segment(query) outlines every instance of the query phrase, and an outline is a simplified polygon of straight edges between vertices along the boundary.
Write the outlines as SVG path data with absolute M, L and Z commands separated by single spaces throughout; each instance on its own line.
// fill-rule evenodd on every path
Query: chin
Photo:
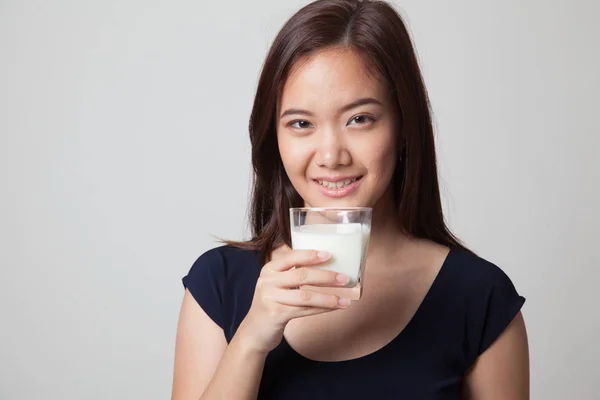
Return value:
M 371 202 L 362 200 L 354 196 L 349 196 L 346 198 L 336 198 L 332 199 L 318 194 L 318 195 L 310 197 L 310 200 L 306 200 L 305 203 L 307 207 L 319 208 L 338 207 L 372 207 Z

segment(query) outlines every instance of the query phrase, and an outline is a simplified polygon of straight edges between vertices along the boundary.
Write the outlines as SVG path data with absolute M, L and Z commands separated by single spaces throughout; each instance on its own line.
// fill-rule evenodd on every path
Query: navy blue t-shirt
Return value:
M 516 291 L 511 281 L 499 267 L 467 251 L 453 247 L 416 313 L 402 332 L 382 348 L 361 358 L 338 362 L 325 362 L 311 360 L 294 351 L 284 338 L 278 347 L 269 353 L 266 360 L 258 398 L 284 400 L 305 399 L 461 399 L 463 376 L 479 355 L 493 343 L 518 313 L 525 301 Z M 198 258 L 182 282 L 202 308 L 224 331 L 227 342 L 231 340 L 250 307 L 261 266 L 258 252 L 225 246 L 209 250 Z

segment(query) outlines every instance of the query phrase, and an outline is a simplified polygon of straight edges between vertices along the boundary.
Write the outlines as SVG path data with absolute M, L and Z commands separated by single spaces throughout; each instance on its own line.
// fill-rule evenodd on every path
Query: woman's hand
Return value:
M 310 267 L 326 261 L 330 257 L 328 253 L 309 250 L 292 250 L 264 265 L 256 285 L 253 301 L 249 311 L 239 328 L 238 332 L 249 345 L 258 351 L 267 353 L 276 347 L 282 340 L 284 329 L 288 322 L 295 318 L 318 314 L 348 307 L 350 300 L 333 295 L 325 294 L 299 288 L 304 285 L 338 287 L 342 287 L 348 283 L 348 277 L 333 271 L 328 271 Z

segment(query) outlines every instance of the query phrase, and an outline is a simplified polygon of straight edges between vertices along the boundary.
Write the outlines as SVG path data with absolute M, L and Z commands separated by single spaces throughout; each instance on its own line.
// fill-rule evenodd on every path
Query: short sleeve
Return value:
M 218 249 L 213 249 L 206 252 L 199 257 L 192 266 L 187 274 L 182 280 L 184 287 L 188 289 L 198 304 L 215 323 L 222 328 L 224 327 L 223 310 L 225 271 L 224 260 Z
M 473 363 L 477 357 L 487 350 L 504 331 L 519 312 L 525 302 L 525 298 L 518 293 L 509 277 L 498 267 L 490 263 L 481 266 L 483 271 L 478 284 L 478 289 L 474 291 L 475 295 L 470 300 L 467 319 L 467 333 L 469 346 L 469 364 Z

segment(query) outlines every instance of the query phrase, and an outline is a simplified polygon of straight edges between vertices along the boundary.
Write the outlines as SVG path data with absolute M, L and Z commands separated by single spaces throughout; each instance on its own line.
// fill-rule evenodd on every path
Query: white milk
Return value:
M 331 254 L 331 258 L 327 261 L 314 267 L 319 269 L 332 270 L 346 275 L 351 279 L 345 287 L 352 287 L 356 286 L 361 275 L 361 271 L 369 238 L 369 233 L 368 226 L 361 227 L 361 223 L 346 223 L 344 224 L 310 224 L 292 228 L 291 232 L 292 244 L 293 249 L 325 250 Z

